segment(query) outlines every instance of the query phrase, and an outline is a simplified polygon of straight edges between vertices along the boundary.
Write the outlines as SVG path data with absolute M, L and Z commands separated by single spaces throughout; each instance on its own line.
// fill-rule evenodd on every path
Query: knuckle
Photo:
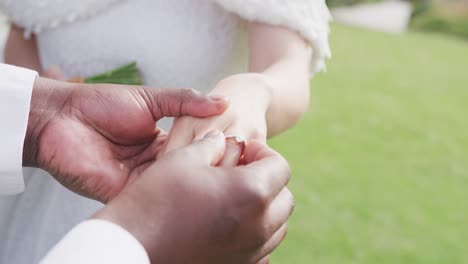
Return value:
M 247 193 L 247 197 L 249 197 L 252 204 L 259 208 L 265 208 L 268 206 L 268 202 L 267 197 L 268 199 L 268 193 L 266 188 L 262 185 L 260 181 L 251 180 L 247 185 L 246 189 Z
M 251 139 L 260 140 L 265 140 L 267 137 L 266 133 L 258 130 L 256 130 L 251 133 Z
M 241 194 L 237 196 L 238 206 L 242 208 L 250 208 L 257 213 L 259 209 L 263 209 L 267 207 L 266 192 L 259 181 L 254 178 L 242 173 L 245 173 L 245 171 L 237 171 L 234 175 L 242 176 L 233 178 L 233 186 L 235 192 Z
M 183 88 L 180 92 L 182 99 L 186 100 L 190 100 L 192 98 L 199 93 L 197 92 L 193 89 L 189 88 Z

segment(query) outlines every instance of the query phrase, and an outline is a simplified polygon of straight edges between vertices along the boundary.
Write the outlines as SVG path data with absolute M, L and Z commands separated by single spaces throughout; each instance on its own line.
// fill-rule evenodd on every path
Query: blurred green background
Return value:
M 316 75 L 311 84 L 313 100 L 311 109 L 297 127 L 270 141 L 271 145 L 287 157 L 293 169 L 293 177 L 290 186 L 296 197 L 296 210 L 291 220 L 287 240 L 272 257 L 272 263 L 425 263 L 468 263 L 468 44 L 466 40 L 445 35 L 412 32 L 399 35 L 393 35 L 334 25 L 331 36 L 333 58 L 328 64 L 328 73 Z

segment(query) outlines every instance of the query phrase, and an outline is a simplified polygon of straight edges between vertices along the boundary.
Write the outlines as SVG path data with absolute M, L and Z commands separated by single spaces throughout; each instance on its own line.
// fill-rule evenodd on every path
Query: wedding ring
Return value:
M 237 143 L 245 143 L 245 139 L 244 138 L 240 136 L 231 135 L 227 135 L 225 136 L 226 140 L 231 140 L 236 142 Z
M 228 135 L 225 136 L 227 142 L 228 141 L 237 145 L 240 146 L 241 149 L 240 154 L 240 160 L 242 161 L 244 157 L 244 152 L 246 145 L 246 141 L 243 137 L 239 136 L 229 135 Z

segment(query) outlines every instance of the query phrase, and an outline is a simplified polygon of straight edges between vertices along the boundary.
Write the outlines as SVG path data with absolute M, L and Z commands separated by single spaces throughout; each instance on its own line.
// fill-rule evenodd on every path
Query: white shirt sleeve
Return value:
M 37 74 L 36 72 L 26 69 L 4 64 L 0 64 L 0 125 L 1 129 L 0 134 L 0 194 L 16 194 L 24 191 L 24 181 L 22 171 L 22 159 L 23 147 L 28 121 L 33 84 Z
M 47 255 L 40 263 L 43 264 L 100 264 L 104 263 L 123 264 L 150 264 L 149 258 L 143 246 L 128 232 L 119 226 L 107 221 L 99 220 L 89 220 L 80 224 L 70 231 Z
M 1 126 L 0 139 L 0 194 L 16 194 L 24 190 L 24 182 L 22 172 L 22 159 L 23 147 L 28 121 L 33 86 L 37 73 L 33 71 L 5 64 L 0 64 L 0 122 Z M 118 264 L 122 263 L 149 264 L 149 258 L 144 248 L 129 232 L 117 225 L 106 221 L 96 220 L 89 220 L 80 224 L 70 231 L 48 254 L 41 262 L 45 264 L 55 264 L 110 263 Z
M 220 6 L 226 10 L 236 14 L 242 18 L 249 21 L 255 21 L 275 25 L 283 26 L 299 32 L 304 38 L 310 42 L 313 52 L 311 66 L 312 73 L 325 69 L 325 59 L 331 57 L 331 53 L 328 42 L 329 27 L 329 23 L 331 16 L 324 0 L 215 0 Z

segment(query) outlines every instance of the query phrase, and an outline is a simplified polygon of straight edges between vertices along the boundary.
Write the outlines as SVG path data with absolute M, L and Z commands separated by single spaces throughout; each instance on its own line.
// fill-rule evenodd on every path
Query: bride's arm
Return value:
M 5 63 L 22 67 L 31 69 L 39 72 L 42 70 L 39 58 L 35 35 L 33 35 L 28 39 L 24 38 L 24 30 L 21 28 L 13 24 L 11 27 L 9 35 L 5 46 L 4 55 Z
M 249 46 L 250 50 L 249 63 L 249 71 L 251 72 L 263 74 L 266 78 L 270 85 L 266 86 L 269 90 L 270 97 L 267 103 L 268 107 L 266 114 L 267 119 L 268 133 L 269 136 L 275 135 L 288 129 L 296 123 L 308 109 L 309 101 L 310 71 L 309 67 L 311 58 L 311 49 L 308 43 L 296 32 L 282 27 L 269 25 L 261 23 L 249 23 Z
M 249 72 L 230 76 L 218 83 L 210 93 L 211 95 L 224 96 L 230 98 L 230 106 L 224 114 L 206 119 L 200 119 L 185 117 L 177 119 L 169 135 L 166 145 L 166 152 L 188 144 L 195 139 L 202 138 L 205 134 L 214 129 L 222 130 L 227 135 L 233 135 L 251 139 L 266 140 L 267 136 L 273 136 L 286 130 L 294 125 L 307 110 L 309 101 L 309 80 L 310 74 L 309 67 L 311 56 L 311 49 L 306 41 L 295 31 L 281 27 L 258 23 L 250 23 L 249 28 Z M 239 159 L 231 159 L 235 165 Z
M 300 34 L 293 30 L 284 27 L 261 23 L 251 22 L 248 26 L 249 48 L 249 72 L 228 77 L 215 86 L 210 94 L 223 95 L 231 99 L 231 107 L 227 112 L 234 112 L 226 127 L 233 129 L 224 132 L 251 138 L 265 139 L 266 136 L 271 137 L 285 131 L 295 125 L 307 110 L 309 104 L 310 64 L 312 51 L 308 42 L 302 38 Z

